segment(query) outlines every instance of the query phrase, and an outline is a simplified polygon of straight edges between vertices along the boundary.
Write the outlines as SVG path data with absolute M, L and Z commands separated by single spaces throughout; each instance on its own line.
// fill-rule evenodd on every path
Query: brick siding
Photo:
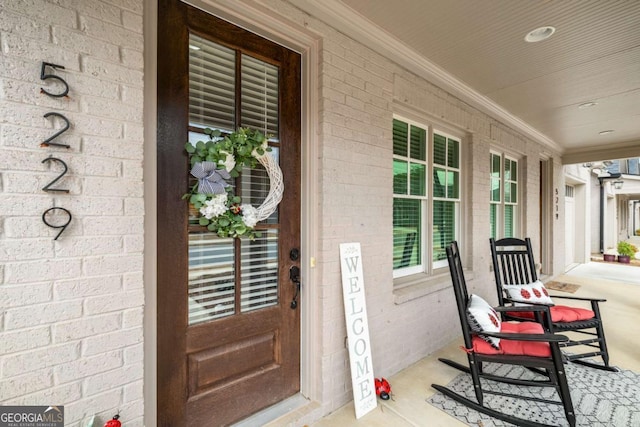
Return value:
M 96 414 L 95 425 L 101 425 L 119 411 L 126 426 L 143 426 L 142 360 L 142 312 L 144 303 L 142 271 L 143 233 L 142 133 L 143 71 L 142 1 L 61 0 L 55 1 L 6 0 L 0 6 L 0 276 L 0 307 L 3 314 L 0 329 L 0 404 L 65 405 L 65 426 L 82 427 Z M 52 98 L 40 93 L 40 86 L 56 92 L 60 87 L 40 80 L 41 61 L 63 65 L 66 69 L 52 72 L 66 80 L 70 88 L 68 98 Z M 58 232 L 41 222 L 42 212 L 53 206 L 65 207 L 74 218 L 60 239 L 52 240 Z M 72 127 L 58 138 L 72 148 L 39 148 L 39 143 L 59 130 L 61 121 L 43 118 L 48 111 L 66 115 Z M 65 161 L 70 170 L 59 182 L 59 188 L 69 188 L 69 194 L 46 193 L 40 189 L 54 178 L 60 166 L 40 162 L 51 154 Z

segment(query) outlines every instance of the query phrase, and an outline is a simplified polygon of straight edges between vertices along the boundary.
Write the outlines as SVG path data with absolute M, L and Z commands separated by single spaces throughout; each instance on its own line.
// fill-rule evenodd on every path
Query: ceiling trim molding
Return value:
M 495 119 L 521 132 L 530 138 L 561 153 L 563 149 L 553 140 L 530 125 L 469 86 L 429 60 L 416 51 L 410 48 L 342 3 L 338 0 L 297 0 L 293 3 L 299 8 L 396 63 L 445 90 Z
M 562 164 L 572 164 L 592 161 L 611 160 L 640 157 L 640 140 L 632 140 L 617 144 L 604 144 L 597 146 L 590 146 L 583 149 L 569 150 L 565 151 L 561 158 Z

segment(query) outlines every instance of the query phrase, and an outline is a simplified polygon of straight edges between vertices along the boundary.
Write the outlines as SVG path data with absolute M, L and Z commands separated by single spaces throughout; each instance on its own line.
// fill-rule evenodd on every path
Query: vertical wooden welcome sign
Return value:
M 362 265 L 361 249 L 359 243 L 345 243 L 340 245 L 341 270 L 349 354 L 356 418 L 360 418 L 377 406 L 368 325 Z

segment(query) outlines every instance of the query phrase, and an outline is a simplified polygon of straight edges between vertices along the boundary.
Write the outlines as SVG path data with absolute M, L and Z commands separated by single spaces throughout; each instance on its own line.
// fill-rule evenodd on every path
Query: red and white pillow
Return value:
M 503 285 L 503 288 L 507 293 L 510 299 L 516 302 L 527 303 L 536 303 L 553 305 L 553 301 L 550 297 L 548 292 L 543 283 L 539 280 L 536 281 L 528 284 L 521 284 Z
M 472 330 L 476 332 L 488 332 L 497 333 L 501 331 L 501 322 L 500 317 L 496 311 L 483 299 L 477 295 L 471 294 L 467 308 L 467 316 Z M 481 338 L 489 343 L 496 349 L 500 349 L 500 338 L 480 335 Z

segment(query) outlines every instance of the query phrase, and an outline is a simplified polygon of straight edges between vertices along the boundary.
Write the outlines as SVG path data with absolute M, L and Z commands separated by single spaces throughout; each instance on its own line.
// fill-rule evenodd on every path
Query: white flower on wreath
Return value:
M 221 150 L 220 153 L 226 155 L 225 159 L 218 162 L 220 165 L 224 165 L 225 168 L 227 172 L 231 172 L 235 167 L 236 165 L 236 161 L 234 155 L 225 151 Z
M 241 205 L 243 221 L 246 226 L 252 228 L 257 224 L 258 220 L 258 213 L 257 209 L 253 206 L 249 204 L 243 204 Z
M 253 152 L 251 153 L 254 158 L 258 159 L 265 155 L 267 151 L 268 146 L 268 142 L 266 138 L 262 143 L 261 146 L 251 151 Z M 257 150 L 258 150 L 258 148 L 262 149 L 263 154 L 259 154 Z
M 203 205 L 200 209 L 200 213 L 209 220 L 223 214 L 227 211 L 227 194 L 226 193 L 222 194 L 218 194 L 213 196 L 210 200 L 206 200 Z

